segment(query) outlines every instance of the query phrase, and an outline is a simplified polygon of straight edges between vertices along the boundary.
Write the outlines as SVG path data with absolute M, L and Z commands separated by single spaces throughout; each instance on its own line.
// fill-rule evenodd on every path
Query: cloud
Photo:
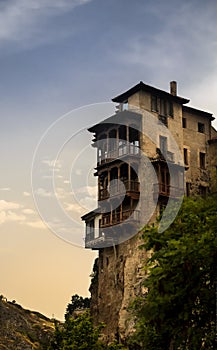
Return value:
M 37 188 L 39 189 L 35 190 L 34 194 L 42 197 L 53 197 L 54 195 L 54 193 L 50 192 L 43 188 Z
M 37 221 L 30 221 L 26 222 L 26 225 L 32 227 L 32 228 L 43 229 L 47 229 L 47 227 L 44 223 L 43 221 L 39 220 Z
M 1 211 L 0 212 L 0 224 L 3 224 L 7 222 L 24 222 L 26 218 L 25 217 L 24 215 L 20 214 L 18 214 L 10 210 L 7 211 L 3 210 Z
M 37 212 L 30 208 L 23 208 L 23 205 L 20 204 L 16 202 L 11 202 L 3 200 L 0 200 L 0 225 L 13 222 L 13 223 L 25 225 L 33 228 L 44 229 L 46 228 L 46 225 L 40 220 L 38 220 L 38 217 Z M 28 219 L 30 218 L 31 220 Z
M 76 193 L 81 193 L 88 194 L 92 197 L 96 198 L 97 194 L 97 186 L 83 186 L 85 187 L 81 187 L 76 190 Z
M 24 190 L 23 194 L 26 198 L 27 197 L 31 195 L 29 192 L 25 192 Z
M 72 183 L 68 180 L 64 180 L 63 183 L 65 184 L 69 184 Z
M 31 209 L 27 208 L 25 209 L 23 209 L 23 213 L 28 215 L 35 214 L 35 211 Z
M 22 207 L 19 203 L 13 202 L 9 202 L 4 200 L 0 200 L 0 212 L 5 210 L 18 209 Z
M 44 164 L 48 166 L 48 167 L 54 169 L 52 168 L 56 168 L 61 169 L 62 165 L 60 160 L 56 159 L 52 160 L 46 160 L 48 159 L 44 160 L 43 159 L 42 164 Z
M 127 66 L 131 65 L 135 66 L 134 75 L 139 71 L 147 72 L 150 77 L 150 83 L 154 81 L 158 84 L 158 82 L 168 78 L 168 74 L 173 79 L 179 79 L 186 82 L 187 87 L 192 83 L 198 84 L 198 77 L 205 78 L 207 73 L 212 74 L 216 66 L 217 43 L 216 36 L 217 25 L 215 15 L 217 8 L 217 4 L 212 1 L 212 5 L 208 6 L 204 3 L 197 6 L 194 1 L 181 3 L 175 9 L 169 0 L 166 4 L 158 2 L 157 3 L 144 4 L 143 10 L 147 19 L 147 27 L 144 20 L 144 32 L 140 31 L 129 33 L 128 40 L 119 47 L 115 47 L 110 54 L 120 63 Z M 148 14 L 153 21 L 154 25 L 150 27 L 150 22 Z M 206 23 L 206 25 L 201 25 L 201 23 Z M 107 50 L 111 50 L 108 46 Z
M 86 4 L 91 0 L 50 0 L 9 0 L 0 2 L 0 43 L 8 42 L 17 43 L 36 45 L 45 42 L 53 37 L 53 40 L 58 35 L 58 31 L 54 32 L 51 30 L 44 31 L 43 29 L 48 28 L 47 23 L 49 19 L 73 10 L 76 7 Z M 42 35 L 42 30 L 44 34 Z

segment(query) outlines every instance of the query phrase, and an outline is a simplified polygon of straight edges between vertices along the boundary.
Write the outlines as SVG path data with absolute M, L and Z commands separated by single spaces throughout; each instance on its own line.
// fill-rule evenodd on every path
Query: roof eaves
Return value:
M 215 117 L 214 119 L 213 114 L 199 109 L 197 109 L 193 107 L 187 106 L 183 106 L 183 111 L 186 112 L 203 115 L 203 116 L 207 117 L 212 120 L 215 120 Z
M 168 98 L 172 99 L 179 103 L 184 104 L 188 103 L 190 100 L 179 96 L 175 96 L 165 91 L 146 84 L 141 81 L 137 84 L 128 90 L 117 96 L 112 99 L 113 103 L 114 102 L 122 103 L 127 101 L 130 96 L 141 90 L 142 91 L 148 91 L 156 94 L 157 95 L 163 95 Z

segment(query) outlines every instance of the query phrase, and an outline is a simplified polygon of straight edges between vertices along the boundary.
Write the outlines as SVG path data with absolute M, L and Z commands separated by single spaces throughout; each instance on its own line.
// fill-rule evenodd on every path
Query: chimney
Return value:
M 170 94 L 174 96 L 177 96 L 177 82 L 175 81 L 171 81 L 170 84 Z

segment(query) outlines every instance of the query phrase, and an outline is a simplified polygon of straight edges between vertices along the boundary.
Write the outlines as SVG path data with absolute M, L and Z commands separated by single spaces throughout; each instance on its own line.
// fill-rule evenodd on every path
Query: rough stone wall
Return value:
M 195 115 L 191 113 L 184 113 L 182 117 L 185 117 L 187 121 L 187 128 L 183 128 L 183 148 L 188 148 L 188 158 L 189 166 L 185 173 L 186 177 L 185 181 L 191 183 L 191 194 L 198 194 L 200 186 L 209 187 L 210 178 L 208 168 L 209 161 L 208 146 L 208 141 L 210 138 L 210 120 L 206 117 Z M 201 151 L 206 154 L 206 168 L 201 170 L 200 166 L 200 161 L 199 157 Z M 205 132 L 203 133 L 198 132 L 198 122 L 204 123 L 205 127 Z
M 143 268 L 146 257 L 146 252 L 138 248 L 142 243 L 138 235 L 123 243 L 118 246 L 106 248 L 99 251 L 98 269 L 97 274 L 98 275 L 96 283 L 91 285 L 92 299 L 91 311 L 96 323 L 103 322 L 107 325 L 103 332 L 105 341 L 109 342 L 115 339 L 120 339 L 124 340 L 133 330 L 133 321 L 128 310 L 129 305 L 136 296 L 141 295 L 142 289 L 142 280 L 145 274 Z
M 212 140 L 209 145 L 209 150 L 210 162 L 209 167 L 211 182 L 211 191 L 212 193 L 216 193 L 217 191 L 217 139 L 213 140 Z

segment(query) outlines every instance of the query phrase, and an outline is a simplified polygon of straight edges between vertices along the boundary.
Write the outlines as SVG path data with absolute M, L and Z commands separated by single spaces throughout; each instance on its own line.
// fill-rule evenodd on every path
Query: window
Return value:
M 186 196 L 189 197 L 190 195 L 191 187 L 191 183 L 187 182 L 186 185 Z
M 94 235 L 94 220 L 91 220 L 87 222 L 86 225 L 86 235 L 90 235 L 93 239 Z
M 182 126 L 183 128 L 187 128 L 187 119 L 186 118 L 182 118 Z
M 167 137 L 161 136 L 160 137 L 160 150 L 161 152 L 164 156 L 165 158 L 167 155 Z
M 200 152 L 199 157 L 200 167 L 201 169 L 205 169 L 206 164 L 205 163 L 205 153 Z
M 205 125 L 202 123 L 198 122 L 198 132 L 203 133 L 205 132 Z
M 206 197 L 207 192 L 207 188 L 204 186 L 200 186 L 199 189 L 199 193 L 202 197 Z
M 157 96 L 153 95 L 151 97 L 151 110 L 157 112 L 158 111 L 157 102 Z
M 167 105 L 165 100 L 161 99 L 160 100 L 160 115 L 165 116 L 167 115 Z
M 127 110 L 128 110 L 129 106 L 128 108 L 128 102 L 124 102 L 122 107 L 122 111 Z
M 172 102 L 168 102 L 168 115 L 172 117 L 174 116 L 173 107 L 173 103 Z
M 173 104 L 171 101 L 167 101 L 161 98 L 159 98 L 155 95 L 152 95 L 151 98 L 151 110 L 155 112 L 160 112 L 158 113 L 162 116 L 167 116 L 173 117 L 174 115 Z
M 184 163 L 185 165 L 189 165 L 188 153 L 188 149 L 186 148 L 183 149 Z

